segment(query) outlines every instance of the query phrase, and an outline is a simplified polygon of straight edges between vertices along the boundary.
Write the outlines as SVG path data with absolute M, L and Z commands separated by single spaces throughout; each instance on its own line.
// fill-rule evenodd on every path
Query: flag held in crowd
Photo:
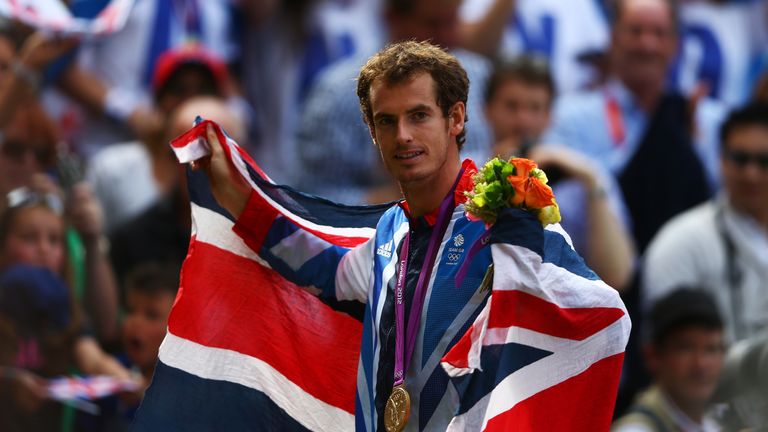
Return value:
M 60 0 L 0 0 L 0 16 L 12 20 L 20 21 L 34 28 L 58 34 L 75 35 L 98 34 L 106 34 L 113 33 L 123 28 L 135 0 L 111 0 L 101 11 L 97 16 L 91 19 L 77 17 L 73 15 L 64 2 Z
M 181 273 L 181 286 L 169 320 L 168 333 L 162 345 L 154 378 L 135 420 L 134 430 L 354 430 L 355 385 L 362 328 L 356 303 L 326 301 L 314 294 L 314 287 L 299 287 L 281 276 L 286 269 L 272 268 L 233 231 L 234 221 L 213 199 L 204 174 L 190 171 L 189 182 L 193 222 L 191 245 Z M 628 316 L 617 293 L 597 278 L 575 254 L 559 226 L 547 227 L 548 236 L 534 217 L 528 215 L 510 229 L 496 230 L 490 240 L 495 269 L 489 301 L 468 332 L 442 360 L 459 394 L 459 408 L 450 430 L 608 430 L 630 325 Z M 377 219 L 389 206 L 347 207 L 272 184 L 256 164 L 215 124 L 204 120 L 171 144 L 182 164 L 207 154 L 206 127 L 211 123 L 232 163 L 253 188 L 259 214 L 265 231 L 279 218 L 287 218 L 300 228 L 337 247 L 351 248 L 373 236 Z M 313 245 L 292 245 L 298 257 Z M 332 276 L 336 269 L 318 267 Z M 513 230 L 526 230 L 522 236 Z

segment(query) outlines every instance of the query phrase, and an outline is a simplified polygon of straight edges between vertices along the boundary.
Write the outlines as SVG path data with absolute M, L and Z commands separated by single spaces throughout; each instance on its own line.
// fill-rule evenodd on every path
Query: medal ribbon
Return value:
M 427 287 L 436 258 L 438 247 L 447 228 L 454 205 L 454 198 L 453 189 L 457 186 L 455 185 L 440 205 L 438 218 L 430 238 L 426 257 L 419 276 L 408 320 L 407 331 L 404 339 L 403 335 L 405 326 L 404 318 L 405 300 L 404 290 L 407 271 L 407 262 L 408 258 L 410 233 L 406 234 L 401 250 L 397 281 L 395 289 L 396 341 L 394 380 L 394 386 L 403 384 L 405 376 L 405 367 L 410 363 L 420 322 L 420 318 Z M 463 176 L 463 168 L 458 176 L 457 181 Z

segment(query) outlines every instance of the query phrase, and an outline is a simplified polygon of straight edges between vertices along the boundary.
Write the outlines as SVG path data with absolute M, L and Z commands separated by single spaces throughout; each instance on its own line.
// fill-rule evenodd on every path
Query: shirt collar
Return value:
M 461 204 L 464 204 L 466 200 L 465 192 L 471 191 L 474 186 L 474 182 L 472 178 L 477 172 L 477 168 L 474 162 L 470 159 L 465 159 L 462 163 L 460 175 L 453 191 L 453 206 L 454 208 Z M 436 223 L 439 213 L 439 207 L 423 216 L 424 221 L 431 227 Z M 398 204 L 403 210 L 408 218 L 411 219 L 409 206 L 405 200 L 401 200 Z
M 691 419 L 688 415 L 678 408 L 676 404 L 671 399 L 666 392 L 660 389 L 662 403 L 674 422 L 682 431 L 689 432 L 706 432 L 711 431 L 706 421 L 704 421 L 700 424 Z
M 605 91 L 608 96 L 616 101 L 623 110 L 632 110 L 639 109 L 632 94 L 626 86 L 617 78 L 613 78 L 608 81 L 605 86 Z

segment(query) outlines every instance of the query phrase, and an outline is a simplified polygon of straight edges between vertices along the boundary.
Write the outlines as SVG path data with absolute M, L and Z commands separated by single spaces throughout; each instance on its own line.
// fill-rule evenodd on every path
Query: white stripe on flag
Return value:
M 516 371 L 504 379 L 488 394 L 464 414 L 454 417 L 449 426 L 447 431 L 483 430 L 490 419 L 511 409 L 520 402 L 546 389 L 554 386 L 583 372 L 593 364 L 610 356 L 624 352 L 629 323 L 629 318 L 625 315 L 605 329 L 582 341 L 559 338 L 518 327 L 488 329 L 483 344 L 489 345 L 513 342 L 554 352 L 553 354 Z
M 160 348 L 159 359 L 165 364 L 205 379 L 225 381 L 239 384 L 264 393 L 290 416 L 306 428 L 315 431 L 354 430 L 354 415 L 311 396 L 264 361 L 235 351 L 207 347 L 176 336 L 168 332 Z
M 197 242 L 202 242 L 212 245 L 236 255 L 252 260 L 265 267 L 270 268 L 269 264 L 261 258 L 232 230 L 233 224 L 229 219 L 213 211 L 195 204 L 191 203 L 193 223 L 193 233 Z M 204 227 L 202 231 L 198 231 L 197 226 Z
M 494 290 L 519 290 L 543 299 L 562 308 L 580 308 L 601 307 L 622 309 L 626 315 L 626 309 L 616 290 L 611 287 L 601 280 L 592 280 L 582 277 L 554 264 L 542 262 L 542 258 L 536 253 L 525 247 L 506 244 L 492 244 L 492 252 L 494 267 Z
M 186 163 L 197 160 L 209 155 L 210 151 L 207 147 L 207 142 L 204 136 L 197 136 L 182 147 L 174 147 L 173 150 L 180 163 Z
M 303 230 L 298 230 L 285 238 L 276 245 L 271 248 L 270 252 L 284 261 L 292 270 L 297 271 L 308 261 L 320 253 L 334 246 L 316 236 L 307 236 Z
M 233 163 L 242 176 L 251 186 L 255 190 L 267 201 L 269 205 L 294 222 L 309 230 L 323 232 L 327 234 L 335 235 L 345 237 L 354 237 L 369 238 L 373 236 L 375 232 L 374 228 L 363 227 L 357 228 L 341 227 L 337 227 L 326 225 L 320 225 L 302 218 L 294 214 L 282 206 L 263 191 L 251 178 L 248 172 L 245 161 L 239 155 L 237 148 L 237 144 L 231 139 L 227 139 L 227 143 L 233 156 Z

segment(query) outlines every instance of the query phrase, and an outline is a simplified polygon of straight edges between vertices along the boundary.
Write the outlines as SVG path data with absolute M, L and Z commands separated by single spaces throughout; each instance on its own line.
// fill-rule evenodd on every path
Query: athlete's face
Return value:
M 463 102 L 458 102 L 451 107 L 446 117 L 437 103 L 435 84 L 430 74 L 423 72 L 415 74 L 411 79 L 401 83 L 389 84 L 377 79 L 371 86 L 370 95 L 373 123 L 370 127 L 372 136 L 380 151 L 385 167 L 404 189 L 410 186 L 441 181 L 454 175 L 452 168 L 457 167 L 459 160 L 459 152 L 455 137 L 463 131 L 465 110 Z

